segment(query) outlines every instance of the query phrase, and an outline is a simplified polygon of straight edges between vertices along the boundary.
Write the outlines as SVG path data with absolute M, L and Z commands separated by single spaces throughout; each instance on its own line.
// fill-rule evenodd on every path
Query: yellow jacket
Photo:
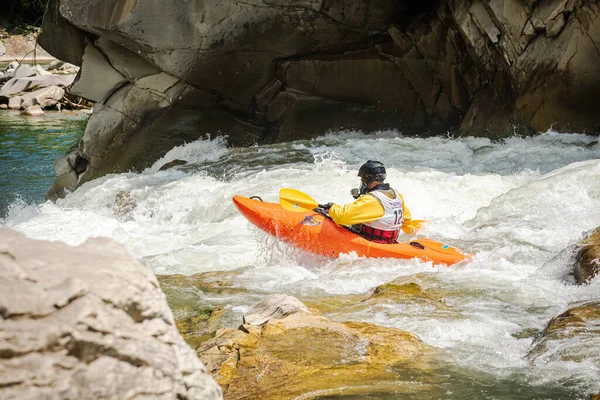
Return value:
M 384 216 L 385 210 L 381 204 L 374 196 L 367 194 L 361 196 L 352 203 L 342 206 L 335 203 L 329 210 L 329 215 L 336 224 L 340 225 L 347 226 L 374 221 Z M 402 195 L 400 195 L 403 205 L 403 211 L 404 217 L 403 228 L 409 225 L 411 221 L 411 214 L 409 210 L 406 206 Z

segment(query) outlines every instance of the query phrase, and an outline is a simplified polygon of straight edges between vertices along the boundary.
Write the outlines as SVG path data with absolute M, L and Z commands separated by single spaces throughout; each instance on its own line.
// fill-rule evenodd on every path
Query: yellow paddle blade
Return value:
M 411 220 L 411 221 L 407 226 L 403 226 L 402 229 L 404 233 L 408 234 L 412 234 L 419 230 L 423 224 L 427 222 L 426 220 Z
M 280 191 L 280 204 L 285 210 L 300 212 L 313 210 L 314 208 L 318 207 L 318 203 L 313 198 L 306 194 L 300 191 L 294 189 L 286 188 L 282 188 Z

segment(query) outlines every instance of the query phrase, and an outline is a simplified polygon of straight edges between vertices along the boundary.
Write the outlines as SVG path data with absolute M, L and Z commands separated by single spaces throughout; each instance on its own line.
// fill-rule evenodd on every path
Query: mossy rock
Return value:
M 203 273 L 189 276 L 181 275 L 158 275 L 157 277 L 161 285 L 162 290 L 166 295 L 168 303 L 173 312 L 176 319 L 180 319 L 188 317 L 196 317 L 214 308 L 204 302 L 202 298 L 203 294 L 220 295 L 224 295 L 242 293 L 247 293 L 246 289 L 233 287 L 228 279 L 228 275 L 221 273 Z
M 307 307 L 303 307 L 298 311 L 283 317 L 275 317 L 260 325 L 244 325 L 238 329 L 220 329 L 213 338 L 201 344 L 197 349 L 198 354 L 215 380 L 222 385 L 226 398 L 247 399 L 262 398 L 277 399 L 318 397 L 322 394 L 359 395 L 374 391 L 384 393 L 418 393 L 425 388 L 424 382 L 414 383 L 413 374 L 428 374 L 432 369 L 432 349 L 410 332 L 363 322 L 334 322 Z M 276 310 L 286 305 L 266 302 L 255 306 L 270 315 L 277 315 Z
M 215 336 L 216 331 L 223 327 L 230 311 L 222 306 L 207 303 L 204 299 L 204 295 L 245 293 L 246 289 L 233 288 L 226 275 L 219 273 L 206 273 L 189 276 L 179 275 L 157 275 L 163 291 L 166 295 L 169 306 L 173 312 L 178 330 L 185 340 L 191 347 L 196 348 L 202 343 Z

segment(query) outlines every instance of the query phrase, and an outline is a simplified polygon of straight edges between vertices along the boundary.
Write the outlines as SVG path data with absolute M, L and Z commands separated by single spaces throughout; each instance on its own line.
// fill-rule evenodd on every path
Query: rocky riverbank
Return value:
M 68 89 L 74 81 L 79 68 L 70 64 L 55 60 L 50 63 L 47 69 L 38 64 L 32 66 L 14 61 L 4 68 L 4 72 L 0 77 L 0 110 L 22 110 L 22 115 L 37 116 L 44 114 L 44 110 L 79 109 L 87 109 L 90 103 L 68 93 Z
M 90 102 L 69 93 L 69 88 L 75 80 L 80 67 L 55 59 L 36 43 L 37 34 L 9 36 L 3 32 L 0 47 L 0 110 L 21 110 L 23 115 L 36 116 L 44 115 L 44 110 L 57 110 L 66 109 L 77 110 L 90 108 Z

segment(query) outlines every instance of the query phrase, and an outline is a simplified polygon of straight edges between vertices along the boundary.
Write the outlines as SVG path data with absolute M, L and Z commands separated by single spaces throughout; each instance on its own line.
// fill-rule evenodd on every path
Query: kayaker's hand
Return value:
M 330 202 L 326 204 L 319 204 L 319 207 L 323 209 L 328 211 L 334 204 L 335 203 Z

